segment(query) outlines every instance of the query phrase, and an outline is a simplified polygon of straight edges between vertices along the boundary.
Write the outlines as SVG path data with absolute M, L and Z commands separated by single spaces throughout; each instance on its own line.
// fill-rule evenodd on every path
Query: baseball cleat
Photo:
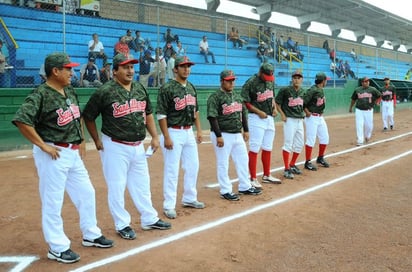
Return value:
M 256 188 L 262 188 L 262 185 L 256 180 L 258 179 L 251 179 L 251 186 L 255 187 Z
M 158 221 L 153 224 L 149 225 L 142 226 L 142 229 L 145 230 L 159 229 L 160 230 L 166 230 L 171 228 L 171 224 L 168 222 L 162 221 L 160 218 Z
M 76 262 L 80 260 L 80 255 L 79 255 L 71 250 L 72 249 L 67 249 L 66 251 L 58 253 L 59 252 L 55 252 L 50 249 L 49 250 L 47 255 L 48 259 L 55 260 L 59 262 L 66 263 L 72 263 Z
M 284 177 L 287 179 L 294 179 L 294 176 L 292 172 L 290 171 L 292 170 L 286 169 L 284 172 Z
M 268 176 L 263 176 L 262 178 L 262 182 L 265 183 L 280 184 L 282 183 L 281 180 L 274 177 L 270 175 Z
M 164 209 L 164 213 L 167 218 L 171 219 L 175 219 L 177 216 L 175 209 Z
M 240 191 L 239 190 L 239 194 L 248 195 L 258 195 L 262 194 L 262 193 L 261 189 L 257 188 L 253 187 L 253 186 L 246 190 Z
M 317 167 L 310 162 L 311 161 L 306 161 L 304 167 L 306 169 L 312 171 L 317 171 Z
M 294 174 L 300 175 L 301 174 L 302 174 L 301 170 L 295 165 L 291 166 L 293 165 L 290 166 L 290 171 Z
M 121 237 L 121 238 L 129 240 L 134 240 L 136 238 L 136 234 L 134 230 L 129 226 L 126 227 L 122 229 L 117 231 L 117 232 Z
M 105 238 L 103 235 L 98 238 L 93 240 L 91 240 L 83 239 L 82 244 L 83 246 L 90 247 L 94 246 L 96 247 L 105 248 L 109 248 L 113 246 L 114 242 L 111 240 Z
M 326 168 L 328 168 L 330 166 L 328 162 L 324 160 L 323 155 L 322 157 L 318 157 L 317 159 L 317 163 L 321 165 Z
M 201 209 L 205 208 L 205 204 L 202 202 L 200 202 L 196 200 L 197 201 L 189 202 L 182 202 L 183 207 L 189 207 L 197 209 Z
M 221 198 L 231 201 L 238 201 L 240 199 L 238 195 L 233 193 L 234 192 L 230 193 L 221 194 Z

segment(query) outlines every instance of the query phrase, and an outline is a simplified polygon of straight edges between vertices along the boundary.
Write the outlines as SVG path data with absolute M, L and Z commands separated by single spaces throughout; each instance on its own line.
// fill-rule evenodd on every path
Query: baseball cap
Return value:
M 315 79 L 315 80 L 320 81 L 324 81 L 322 80 L 328 79 L 325 73 L 321 72 L 320 72 L 316 74 Z
M 234 72 L 231 70 L 223 70 L 220 74 L 220 79 L 223 80 L 228 80 L 226 81 L 235 80 L 236 78 Z
M 369 78 L 367 77 L 363 77 L 361 80 L 361 82 L 369 81 Z
M 386 77 L 382 80 L 386 81 L 384 80 L 390 80 L 390 78 L 389 77 Z
M 87 60 L 94 62 L 95 60 L 95 58 L 93 57 L 89 57 L 89 59 Z
M 261 75 L 264 81 L 274 81 L 274 76 L 273 74 L 274 70 L 273 66 L 269 63 L 265 63 L 260 66 Z
M 69 56 L 67 54 L 63 53 L 52 53 L 47 56 L 45 60 L 45 70 L 49 70 L 55 67 L 60 68 L 71 68 L 76 67 L 80 65 L 81 64 L 77 63 L 70 62 Z
M 296 76 L 302 77 L 303 78 L 302 72 L 299 70 L 297 70 L 292 73 L 292 78 Z
M 187 64 L 191 66 L 194 65 L 195 65 L 195 63 L 190 61 L 190 59 L 186 56 L 180 56 L 175 59 L 175 67 Z
M 115 67 L 123 65 L 130 64 L 128 63 L 134 64 L 138 63 L 138 60 L 133 58 L 134 57 L 130 55 L 126 56 L 124 54 L 118 53 L 113 59 L 113 66 Z

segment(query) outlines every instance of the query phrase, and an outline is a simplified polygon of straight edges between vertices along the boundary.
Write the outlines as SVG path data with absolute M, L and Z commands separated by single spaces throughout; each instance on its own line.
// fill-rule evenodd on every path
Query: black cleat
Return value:
M 132 240 L 136 238 L 136 234 L 134 230 L 129 226 L 126 227 L 121 230 L 118 230 L 117 232 L 123 239 Z
M 304 167 L 306 169 L 312 171 L 317 171 L 317 167 L 310 162 L 311 161 L 306 161 Z
M 290 170 L 293 174 L 297 174 L 298 175 L 302 174 L 301 170 L 295 165 L 291 166 L 290 165 Z
M 240 199 L 238 195 L 233 193 L 224 193 L 226 194 L 221 194 L 221 198 L 231 201 L 238 201 Z
M 255 188 L 256 187 L 251 187 L 248 189 L 243 191 L 239 191 L 239 194 L 250 195 L 260 195 L 262 193 L 261 189 Z
M 328 168 L 330 166 L 329 163 L 324 160 L 323 156 L 317 158 L 317 163 L 321 165 L 326 168 Z

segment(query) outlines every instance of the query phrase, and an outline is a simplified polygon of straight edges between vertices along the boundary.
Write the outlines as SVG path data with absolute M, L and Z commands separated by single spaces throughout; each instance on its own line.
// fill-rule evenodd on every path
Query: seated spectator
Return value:
M 346 74 L 347 75 L 351 75 L 349 76 L 353 79 L 357 79 L 357 77 L 356 77 L 354 72 L 351 69 L 349 62 L 346 59 L 344 66 Z
M 332 74 L 336 74 L 339 79 L 342 75 L 341 71 L 339 69 L 334 61 L 335 60 L 332 60 L 330 66 L 330 72 L 331 70 Z
M 179 36 L 174 34 L 172 34 L 171 30 L 169 27 L 164 35 L 164 39 L 166 43 L 166 44 L 174 42 L 179 42 Z
M 113 79 L 113 74 L 111 68 L 111 64 L 112 63 L 108 62 L 107 63 L 106 62 L 101 70 L 100 68 L 100 80 L 102 83 L 103 84 L 112 79 Z
M 288 40 L 286 42 L 286 49 L 290 51 L 294 51 L 293 50 L 295 46 L 295 43 L 290 36 L 289 38 L 288 36 Z
M 266 42 L 261 41 L 258 47 L 256 53 L 257 51 L 257 58 L 260 59 L 261 63 L 267 62 L 269 58 L 269 52 L 268 48 L 265 43 Z
M 186 52 L 185 47 L 184 49 L 180 40 L 178 43 L 177 41 L 177 46 L 175 51 L 176 53 L 176 57 L 181 56 L 185 56 L 186 54 Z
M 136 36 L 133 41 L 135 45 L 135 52 L 140 52 L 140 49 L 143 48 L 143 51 L 148 50 L 146 49 L 153 50 L 153 48 L 151 48 L 151 43 L 149 38 L 145 39 L 141 36 L 141 32 L 138 30 L 135 31 L 135 36 Z
M 92 36 L 92 41 L 91 39 L 88 43 L 88 58 L 92 57 L 93 59 L 99 58 L 103 59 L 103 63 L 105 63 L 107 61 L 107 57 L 105 53 L 104 52 L 104 47 L 102 42 L 100 41 L 99 40 L 98 34 L 94 33 Z
M 83 87 L 98 87 L 102 85 L 102 84 L 100 80 L 100 75 L 99 70 L 96 64 L 95 65 L 95 60 L 92 56 L 88 59 L 88 63 L 83 65 L 80 70 L 80 86 Z
M 322 48 L 325 49 L 327 54 L 331 53 L 330 52 L 330 48 L 328 42 L 328 40 L 325 40 L 323 44 Z
M 163 55 L 166 62 L 168 62 L 168 61 L 170 58 L 173 52 L 174 54 L 175 50 L 171 43 L 168 43 L 163 49 Z
M 263 41 L 267 44 L 271 43 L 270 42 L 270 37 L 265 34 L 264 28 L 263 26 L 259 26 L 257 31 L 256 32 L 256 33 L 259 43 L 262 41 Z
M 295 46 L 292 50 L 292 52 L 296 54 L 296 56 L 299 60 L 303 61 L 304 56 L 301 52 L 299 47 L 298 42 L 295 42 Z
M 232 41 L 234 49 L 235 48 L 242 48 L 243 46 L 243 42 L 239 35 L 238 30 L 234 27 L 232 27 L 232 29 L 230 33 L 229 34 L 229 40 Z
M 176 79 L 175 78 L 175 74 L 174 69 L 176 56 L 176 52 L 173 52 L 168 62 L 167 63 L 166 71 L 167 75 L 168 81 Z
M 339 70 L 341 71 L 341 78 L 347 78 L 347 72 L 345 68 L 345 66 L 342 59 L 341 58 L 338 62 L 338 66 L 337 64 Z
M 353 47 L 350 53 L 350 54 L 352 58 L 355 62 L 358 62 L 358 58 L 356 53 L 354 49 Z
M 120 53 L 126 56 L 129 56 L 130 52 L 129 46 L 128 45 L 126 41 L 127 40 L 126 36 L 121 36 L 123 37 L 120 37 L 118 42 L 115 44 L 114 49 L 115 53 L 114 56 L 115 56 L 119 53 Z
M 329 56 L 332 61 L 335 61 L 336 57 L 336 53 L 334 49 L 331 49 L 329 53 Z
M 156 61 L 152 58 L 151 54 L 150 50 L 143 51 L 142 47 L 140 51 L 139 64 L 139 82 L 147 89 L 148 85 L 151 69 L 151 65 Z
M 279 48 L 279 46 L 282 47 L 286 48 L 285 45 L 284 38 L 283 40 L 283 35 L 282 35 L 278 36 L 278 37 L 276 41 L 276 44 Z
M 200 54 L 204 55 L 205 61 L 205 63 L 209 63 L 207 55 L 208 56 L 209 54 L 212 58 L 212 62 L 215 63 L 216 63 L 214 53 L 209 50 L 209 44 L 208 46 L 207 36 L 203 36 L 202 40 L 199 43 Z
M 136 46 L 134 42 L 134 37 L 132 36 L 132 32 L 130 29 L 126 31 L 126 35 L 123 37 L 125 37 L 125 41 L 129 48 L 129 49 L 137 51 L 136 50 Z
M 166 72 L 166 68 L 167 64 L 163 55 L 160 48 L 159 47 L 156 51 L 155 58 L 152 71 L 149 75 L 153 77 L 153 83 L 154 81 L 153 87 L 158 87 L 162 86 L 165 82 Z

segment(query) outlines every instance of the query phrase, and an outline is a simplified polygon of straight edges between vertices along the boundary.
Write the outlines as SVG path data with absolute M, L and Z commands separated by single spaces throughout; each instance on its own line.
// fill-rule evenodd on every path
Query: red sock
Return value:
M 256 179 L 256 174 L 257 156 L 258 154 L 254 152 L 251 151 L 250 150 L 248 154 L 249 158 L 249 170 L 251 179 Z
M 310 161 L 311 159 L 312 149 L 313 148 L 307 145 L 305 145 L 305 155 L 306 161 Z
M 298 158 L 299 154 L 300 153 L 293 152 L 292 157 L 292 159 L 290 163 L 291 166 L 295 166 L 297 158 Z
M 285 170 L 289 169 L 289 155 L 290 153 L 284 150 L 283 149 L 282 153 L 285 169 Z
M 271 157 L 271 151 L 262 150 L 261 160 L 262 160 L 263 167 L 263 171 L 265 176 L 269 176 L 270 175 Z
M 323 157 L 327 146 L 326 144 L 319 144 L 319 157 Z

